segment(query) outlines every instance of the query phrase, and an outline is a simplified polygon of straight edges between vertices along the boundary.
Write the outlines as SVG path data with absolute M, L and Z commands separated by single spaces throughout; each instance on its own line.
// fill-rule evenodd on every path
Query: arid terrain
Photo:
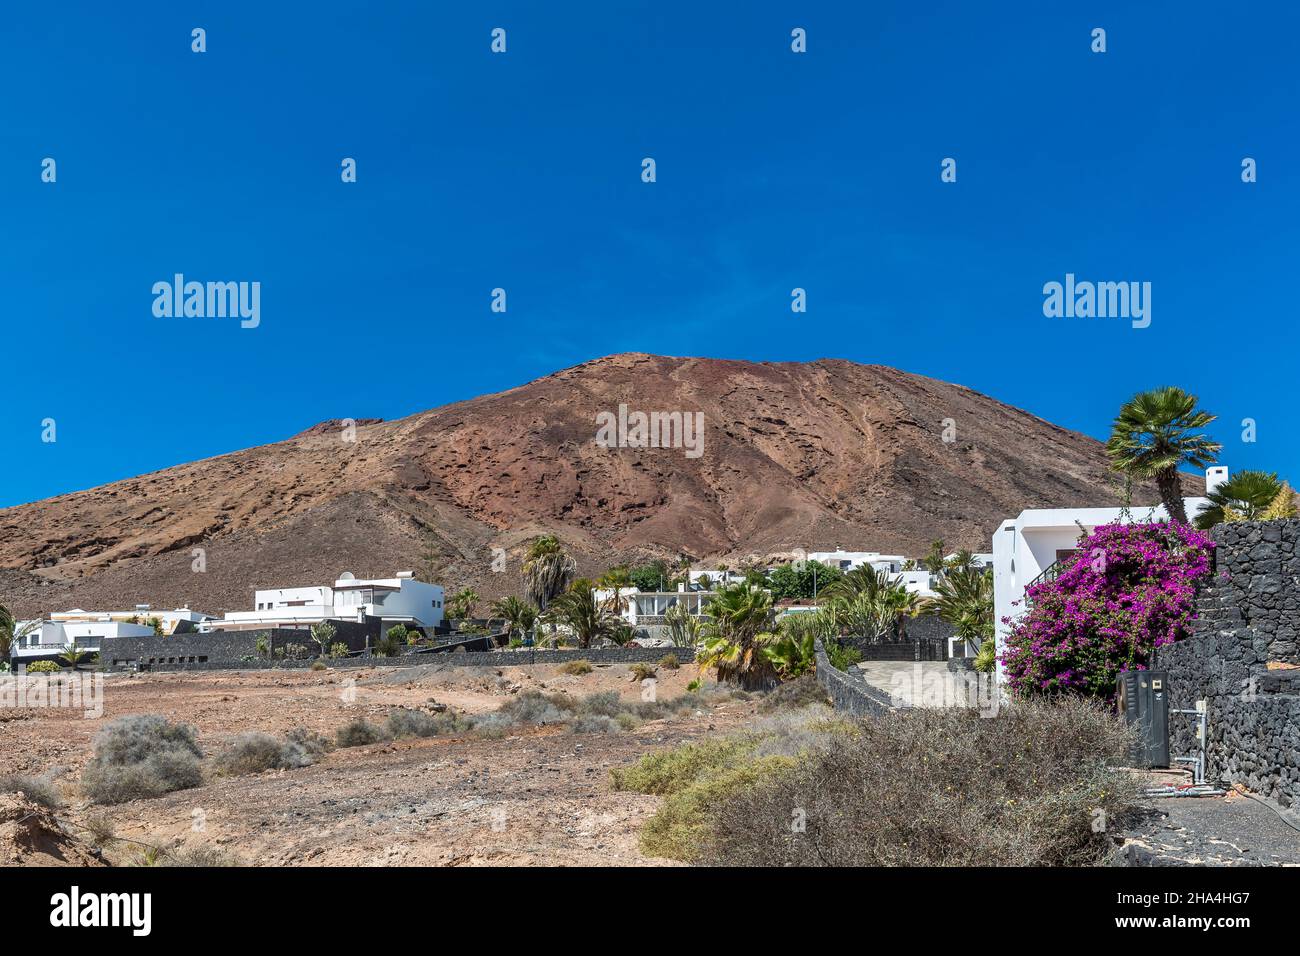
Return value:
M 835 360 L 774 364 L 622 353 L 567 369 L 517 388 L 390 421 L 323 422 L 285 441 L 187 464 L 84 491 L 0 511 L 0 601 L 21 616 L 77 607 L 188 606 L 213 613 L 251 608 L 253 588 L 330 583 L 345 569 L 366 577 L 415 568 L 452 588 L 473 585 L 488 599 L 520 591 L 521 552 L 542 531 L 559 535 L 585 575 L 627 560 L 656 557 L 742 562 L 748 558 L 838 547 L 920 555 L 934 538 L 981 552 L 999 521 L 1028 507 L 1101 506 L 1118 500 L 1101 444 L 966 388 L 888 368 Z M 601 447 L 596 442 L 596 416 L 622 404 L 636 410 L 703 414 L 703 445 L 697 457 L 680 448 Z M 203 572 L 195 573 L 195 547 L 204 549 Z
M 88 844 L 80 839 L 89 817 L 105 815 L 120 841 L 104 851 L 109 862 L 126 863 L 150 846 L 214 849 L 247 865 L 618 865 L 666 863 L 643 857 L 637 847 L 637 829 L 659 804 L 656 797 L 612 791 L 608 772 L 652 750 L 704 735 L 737 729 L 753 719 L 756 703 L 719 696 L 694 713 L 649 722 L 622 733 L 573 734 L 559 726 L 528 729 L 493 740 L 468 735 L 412 739 L 334 750 L 309 767 L 226 778 L 206 772 L 203 787 L 107 807 L 92 806 L 79 794 L 75 782 L 92 753 L 92 738 L 110 719 L 150 712 L 195 726 L 205 752 L 212 755 L 239 732 L 257 730 L 280 734 L 301 726 L 328 735 L 358 716 L 381 722 L 393 707 L 428 708 L 432 700 L 467 715 L 492 711 L 511 696 L 533 688 L 579 696 L 613 689 L 631 701 L 643 694 L 625 665 L 598 666 L 588 675 L 571 677 L 547 665 L 494 669 L 428 665 L 409 668 L 114 675 L 106 680 L 103 717 L 90 720 L 71 710 L 8 709 L 0 717 L 0 774 L 52 775 L 65 805 L 55 813 L 71 836 L 52 851 L 49 814 L 0 794 L 0 865 L 94 861 Z M 677 697 L 697 671 L 659 669 L 659 698 Z

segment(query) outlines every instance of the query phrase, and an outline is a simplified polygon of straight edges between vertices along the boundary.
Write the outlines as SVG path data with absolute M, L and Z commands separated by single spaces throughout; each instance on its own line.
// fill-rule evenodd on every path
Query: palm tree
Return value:
M 975 567 L 975 557 L 973 553 L 967 549 L 959 549 L 950 560 L 945 561 L 944 568 L 945 573 L 954 570 L 968 570 Z
M 64 646 L 58 658 L 68 667 L 75 671 L 79 669 L 79 665 L 84 661 L 97 657 L 96 652 L 80 649 L 76 646 L 75 639 Z
M 631 586 L 632 582 L 629 570 L 626 564 L 607 569 L 596 580 L 597 585 L 602 588 L 616 590 Z
M 539 610 L 546 610 L 551 600 L 565 592 L 576 573 L 576 561 L 567 554 L 556 536 L 547 534 L 534 539 L 527 552 L 523 567 L 529 598 Z
M 1106 447 L 1115 470 L 1138 480 L 1154 480 L 1166 511 L 1172 522 L 1188 524 L 1177 468 L 1187 465 L 1201 469 L 1215 461 L 1222 446 L 1198 431 L 1215 420 L 1216 416 L 1195 407 L 1198 399 L 1173 385 L 1137 394 L 1123 405 L 1115 420 Z
M 896 636 L 903 617 L 917 615 L 926 603 L 920 596 L 908 590 L 901 580 L 897 581 L 887 572 L 864 565 L 847 573 L 827 588 L 828 608 L 833 620 L 850 635 L 865 637 L 872 641 L 879 641 L 888 636 Z
M 13 648 L 20 640 L 39 627 L 41 621 L 35 620 L 29 621 L 20 626 L 11 612 L 4 606 L 0 604 L 0 663 L 7 664 L 10 658 Z
M 481 599 L 479 593 L 472 588 L 466 587 L 454 594 L 451 599 L 446 602 L 445 610 L 449 618 L 458 620 L 467 618 L 471 616 L 476 605 Z
M 528 633 L 535 624 L 537 617 L 537 610 L 530 604 L 512 595 L 493 603 L 491 610 L 494 616 L 503 619 L 507 624 L 511 638 L 517 633 L 522 636 Z
M 775 640 L 764 650 L 764 654 L 783 680 L 791 680 L 815 668 L 815 641 L 819 638 L 825 643 L 835 639 L 837 634 L 832 617 L 823 610 L 812 612 L 802 612 L 787 614 L 779 621 Z
M 771 593 L 745 582 L 722 589 L 704 606 L 709 619 L 704 623 L 697 663 L 701 669 L 714 667 L 719 681 L 736 681 L 743 689 L 755 689 L 771 686 L 777 682 L 776 669 L 763 651 L 777 639 L 770 633 L 773 613 Z
M 941 573 L 944 569 L 944 543 L 942 539 L 936 539 L 931 542 L 930 549 L 924 557 L 919 560 L 920 567 L 936 575 Z
M 938 596 L 933 603 L 934 609 L 940 618 L 953 626 L 955 635 L 978 649 L 994 632 L 993 577 L 989 569 L 969 567 L 950 570 L 935 583 L 935 590 Z
M 550 623 L 567 627 L 577 640 L 581 648 L 590 648 L 594 641 L 602 639 L 615 639 L 623 625 L 622 620 L 608 611 L 602 603 L 596 599 L 595 592 L 588 581 L 553 598 L 542 615 Z
M 1227 520 L 1256 520 L 1261 517 L 1281 492 L 1283 484 L 1276 474 L 1253 470 L 1244 470 L 1235 474 L 1207 494 L 1210 503 L 1195 516 L 1195 526 L 1203 531 Z

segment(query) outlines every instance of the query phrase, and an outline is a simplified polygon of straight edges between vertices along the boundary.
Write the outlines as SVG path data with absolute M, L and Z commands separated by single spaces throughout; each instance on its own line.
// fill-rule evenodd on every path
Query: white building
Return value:
M 443 621 L 444 589 L 440 586 L 416 580 L 412 571 L 399 571 L 389 579 L 359 579 L 345 571 L 332 586 L 313 586 L 257 590 L 254 595 L 255 611 L 227 612 L 222 620 L 209 622 L 207 630 L 245 630 L 275 627 L 305 627 L 327 620 L 363 621 L 367 616 L 380 617 L 384 629 L 399 623 L 418 628 L 437 628 Z
M 680 585 L 678 590 L 644 592 L 634 587 L 620 588 L 616 599 L 612 589 L 596 589 L 593 593 L 596 600 L 607 605 L 612 603 L 618 616 L 631 626 L 663 623 L 662 617 L 671 608 L 680 606 L 693 616 L 701 616 L 705 605 L 717 594 L 713 591 L 696 591 L 687 589 L 685 585 Z
M 99 652 L 103 638 L 154 636 L 156 632 L 151 622 L 157 620 L 162 634 L 169 635 L 179 630 L 197 630 L 201 624 L 214 619 L 212 615 L 183 608 L 166 611 L 152 611 L 149 605 L 138 605 L 132 611 L 87 611 L 79 608 L 50 614 L 48 618 L 17 622 L 16 633 L 20 635 L 14 643 L 12 654 L 16 662 L 56 655 L 70 644 L 87 653 Z
M 999 658 L 998 669 L 999 682 L 1004 679 L 1001 658 L 1011 626 L 1002 619 L 1015 620 L 1025 613 L 1024 600 L 1025 590 L 1058 561 L 1073 554 L 1080 536 L 1106 524 L 1166 522 L 1168 517 L 1163 505 L 1145 506 L 1134 505 L 1127 508 L 1086 508 L 1034 509 L 1022 511 L 1018 517 L 1003 521 L 993 536 L 994 602 L 995 631 Z M 1228 468 L 1220 466 L 1209 469 L 1206 474 L 1206 491 L 1211 491 L 1228 478 Z M 1189 518 L 1193 518 L 1209 501 L 1203 497 L 1184 498 L 1184 506 Z
M 730 570 L 693 569 L 688 571 L 688 578 L 692 587 L 699 587 L 705 590 L 712 590 L 722 586 L 729 586 L 743 582 L 745 578 L 744 573 Z
M 807 558 L 830 567 L 834 567 L 846 572 L 854 570 L 867 564 L 876 570 L 891 573 L 901 572 L 907 559 L 904 555 L 889 555 L 878 552 L 851 552 L 838 549 L 830 552 L 808 552 Z

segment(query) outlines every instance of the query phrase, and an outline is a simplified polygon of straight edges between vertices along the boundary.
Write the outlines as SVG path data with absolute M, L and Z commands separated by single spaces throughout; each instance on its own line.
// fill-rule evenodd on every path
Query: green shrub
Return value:
M 712 825 L 713 813 L 736 796 L 763 784 L 767 784 L 789 771 L 795 762 L 791 757 L 769 756 L 721 768 L 700 776 L 684 788 L 669 795 L 660 808 L 644 825 L 639 836 L 639 846 L 647 855 L 691 862 L 701 861 Z
M 328 656 L 336 659 L 349 657 L 349 649 L 347 644 L 341 642 L 337 642 L 330 645 L 328 652 Z
M 217 772 L 231 776 L 257 773 L 273 769 L 295 769 L 310 765 L 314 761 L 303 746 L 293 741 L 279 738 L 263 732 L 253 731 L 240 734 L 214 760 Z
M 570 675 L 579 676 L 592 673 L 593 669 L 591 663 L 586 659 L 569 661 L 560 666 L 559 672 Z
M 729 737 L 706 739 L 686 744 L 676 748 L 647 754 L 630 767 L 611 769 L 611 780 L 614 790 L 656 795 L 665 795 L 679 791 L 706 774 L 731 766 L 750 753 L 757 744 L 757 739 L 742 735 Z
M 670 653 L 662 657 L 658 663 L 658 666 L 670 670 L 675 670 L 680 668 L 680 661 L 676 654 Z
M 160 715 L 134 715 L 113 720 L 96 736 L 93 757 L 81 778 L 82 789 L 91 800 L 98 803 L 118 803 L 201 786 L 202 776 L 199 760 L 203 755 L 195 739 L 193 728 L 183 724 L 173 724 Z
M 862 661 L 862 653 L 860 649 L 849 645 L 842 645 L 837 641 L 831 640 L 825 646 L 827 656 L 832 666 L 841 671 L 846 671 Z
M 318 672 L 328 670 L 328 665 L 324 663 L 324 661 L 317 659 L 312 662 L 309 669 Z
M 337 731 L 336 740 L 338 747 L 343 748 L 368 745 L 384 741 L 388 737 L 382 729 L 362 718 L 351 721 Z
M 42 660 L 44 661 L 37 661 L 27 665 L 26 670 L 27 674 L 45 674 L 59 672 L 61 669 L 56 661 Z
M 687 692 L 693 692 L 698 691 L 702 685 L 701 680 L 697 678 L 690 681 L 687 685 Z

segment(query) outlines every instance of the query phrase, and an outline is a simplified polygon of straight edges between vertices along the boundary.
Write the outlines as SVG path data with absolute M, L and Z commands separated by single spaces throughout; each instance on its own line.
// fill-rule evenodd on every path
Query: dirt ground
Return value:
M 118 836 L 160 846 L 219 848 L 248 865 L 656 865 L 668 862 L 643 857 L 637 847 L 637 828 L 659 805 L 656 797 L 611 791 L 608 770 L 684 740 L 736 729 L 754 718 L 755 702 L 720 698 L 704 709 L 616 734 L 571 734 L 562 727 L 538 727 L 493 740 L 467 736 L 410 739 L 332 751 L 307 768 L 224 778 L 208 774 L 204 787 L 105 808 L 89 806 L 77 791 L 76 780 L 91 755 L 93 737 L 108 720 L 130 714 L 155 713 L 196 726 L 205 753 L 215 753 L 234 735 L 251 729 L 280 734 L 301 726 L 332 738 L 338 727 L 360 716 L 380 723 L 392 707 L 425 707 L 435 700 L 460 713 L 493 711 L 511 694 L 528 688 L 582 695 L 613 689 L 630 701 L 643 694 L 626 665 L 597 666 L 589 676 L 564 675 L 550 665 L 488 669 L 434 664 L 408 668 L 111 675 L 104 681 L 104 715 L 92 720 L 73 710 L 7 709 L 0 712 L 0 773 L 53 775 L 66 803 L 58 816 L 75 831 L 92 815 L 107 815 Z M 697 671 L 660 669 L 656 693 L 663 699 L 679 696 Z M 107 853 L 117 863 L 140 848 L 124 842 Z

